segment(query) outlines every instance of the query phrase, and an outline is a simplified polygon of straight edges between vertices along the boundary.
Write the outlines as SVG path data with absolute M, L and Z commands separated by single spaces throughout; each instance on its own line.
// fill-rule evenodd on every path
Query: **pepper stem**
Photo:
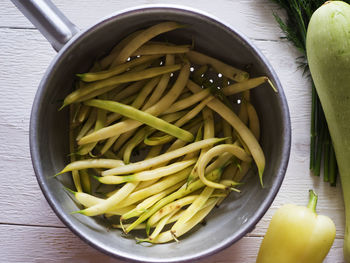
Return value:
M 307 206 L 307 207 L 315 213 L 316 213 L 316 208 L 318 197 L 316 193 L 311 189 L 309 191 L 309 202 Z

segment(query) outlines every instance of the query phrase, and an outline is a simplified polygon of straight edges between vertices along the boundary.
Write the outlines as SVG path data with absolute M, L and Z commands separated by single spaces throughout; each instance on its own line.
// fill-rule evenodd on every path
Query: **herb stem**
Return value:
M 338 171 L 334 149 L 332 144 L 330 144 L 330 152 L 329 169 L 330 185 L 332 186 L 336 186 L 337 175 Z
M 316 138 L 315 123 L 317 118 L 316 113 L 317 113 L 316 108 L 316 102 L 317 96 L 315 87 L 312 84 L 312 101 L 311 120 L 311 127 L 310 136 L 311 134 L 310 141 L 310 164 L 309 169 L 312 171 L 314 169 L 315 163 L 315 144 Z
M 330 155 L 330 135 L 327 128 L 326 130 L 325 128 L 325 137 L 323 147 L 324 145 L 324 169 L 323 174 L 324 178 L 324 182 L 329 182 L 329 173 Z
M 322 152 L 323 154 L 323 162 L 325 174 L 324 180 L 329 180 L 332 186 L 336 184 L 337 166 L 332 143 L 330 139 L 329 133 L 325 118 L 314 84 L 312 82 L 312 101 L 311 116 L 310 139 L 310 171 L 316 175 L 320 175 L 322 163 Z M 285 35 L 285 39 L 291 41 L 294 45 L 302 54 L 301 58 L 305 59 L 306 63 L 301 62 L 301 67 L 304 67 L 304 74 L 309 72 L 306 56 L 306 41 L 307 27 L 312 15 L 320 6 L 324 4 L 326 0 L 270 0 L 276 3 L 286 11 L 286 19 L 282 19 L 273 11 L 273 15 Z M 350 3 L 350 0 L 344 0 L 345 2 Z M 299 61 L 300 57 L 296 60 Z

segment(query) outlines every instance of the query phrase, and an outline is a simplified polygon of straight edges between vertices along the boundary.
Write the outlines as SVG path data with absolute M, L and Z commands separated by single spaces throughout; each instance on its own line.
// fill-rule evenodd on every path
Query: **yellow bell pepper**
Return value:
M 292 204 L 288 204 L 281 207 L 277 211 L 273 216 L 266 234 L 261 244 L 256 263 L 322 263 L 324 259 L 327 255 L 334 241 L 336 232 L 335 226 L 332 220 L 328 217 L 316 214 L 317 196 L 313 190 L 309 191 L 310 197 L 309 202 L 307 207 L 297 206 Z

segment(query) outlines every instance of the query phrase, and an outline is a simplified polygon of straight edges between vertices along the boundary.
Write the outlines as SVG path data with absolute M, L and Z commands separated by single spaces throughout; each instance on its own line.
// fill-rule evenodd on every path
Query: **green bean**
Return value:
M 109 55 L 101 59 L 100 63 L 103 69 L 105 69 L 109 67 L 113 62 L 116 57 L 119 53 L 121 49 L 125 47 L 133 38 L 145 30 L 139 30 L 130 34 L 123 39 L 116 45 L 113 48 L 110 52 Z
M 136 109 L 130 106 L 120 103 L 112 101 L 94 99 L 83 103 L 90 106 L 96 107 L 121 114 L 124 116 L 146 124 L 157 129 L 167 133 L 185 141 L 189 142 L 193 141 L 193 135 L 190 133 L 180 128 L 150 114 Z
M 238 82 L 241 82 L 245 80 L 249 79 L 249 74 L 246 72 L 233 67 L 222 62 L 216 59 L 203 54 L 192 50 L 187 53 L 188 58 L 195 64 L 202 65 L 210 64 L 217 72 L 221 73 L 225 76 L 229 78 Z
M 140 71 L 133 72 L 133 71 L 129 72 L 116 76 L 106 79 L 87 84 L 85 88 L 76 90 L 69 94 L 65 99 L 62 108 L 67 105 L 76 102 L 89 99 L 106 92 L 114 88 L 117 84 L 140 80 L 145 79 L 153 78 L 153 77 L 172 72 L 179 70 L 181 67 L 181 65 L 171 65 L 173 66 L 152 67 L 154 68 L 147 69 Z M 104 92 L 97 92 L 101 90 Z
M 188 80 L 189 72 L 189 65 L 185 64 L 182 68 L 176 81 L 172 88 L 169 91 L 166 96 L 165 96 L 157 103 L 144 111 L 147 113 L 157 116 L 173 103 L 178 97 L 181 93 L 185 86 Z M 128 131 L 138 127 L 142 124 L 138 121 L 132 120 L 125 120 L 127 121 L 117 123 L 117 124 L 104 128 L 99 131 L 88 136 L 82 138 L 77 144 L 84 144 L 108 138 Z
M 63 173 L 75 170 L 79 170 L 91 168 L 113 168 L 119 166 L 124 165 L 124 162 L 122 160 L 106 159 L 84 159 L 86 160 L 81 160 L 72 162 L 69 164 L 61 171 L 56 175 L 63 174 Z
M 109 176 L 99 177 L 97 178 L 100 183 L 107 184 L 119 184 L 127 182 L 142 181 L 146 181 L 155 179 L 167 176 L 178 172 L 190 166 L 196 162 L 196 159 L 192 159 L 190 160 L 189 160 L 177 162 L 167 166 L 162 166 L 162 167 L 133 174 L 125 176 Z
M 215 99 L 208 103 L 208 107 L 209 107 L 215 111 L 231 125 L 235 129 L 237 133 L 242 139 L 249 149 L 258 168 L 259 177 L 260 179 L 261 185 L 263 185 L 262 180 L 263 173 L 265 168 L 265 157 L 261 147 L 255 137 L 252 133 L 247 127 L 237 116 L 237 115 L 226 106 L 218 100 Z M 188 88 L 193 92 L 199 92 L 201 88 L 194 83 L 190 81 L 188 83 Z
M 244 91 L 249 90 L 258 86 L 264 83 L 268 82 L 268 78 L 264 76 L 262 77 L 260 77 L 248 79 L 244 81 L 233 84 L 226 87 L 222 89 L 223 94 L 227 96 L 237 94 Z
M 201 149 L 210 145 L 216 144 L 224 140 L 223 138 L 212 138 L 192 143 L 181 148 L 170 152 L 165 153 L 156 157 L 146 160 L 126 165 L 122 167 L 119 167 L 107 170 L 101 173 L 104 176 L 111 175 L 115 175 L 126 174 L 134 172 L 138 172 L 163 163 L 165 162 L 195 151 Z
M 146 212 L 144 213 L 128 227 L 125 231 L 127 233 L 129 232 L 135 227 L 146 220 L 156 212 L 164 206 L 173 201 L 180 198 L 185 196 L 203 187 L 204 185 L 201 180 L 197 180 L 186 187 L 186 185 L 183 185 L 180 189 L 164 198 L 159 201 L 154 205 Z M 219 169 L 208 175 L 209 178 L 213 180 L 218 177 L 218 173 Z
M 250 161 L 251 157 L 241 148 L 235 145 L 227 144 L 221 144 L 223 145 L 219 145 L 212 148 L 200 157 L 197 164 L 197 170 L 194 172 L 198 173 L 199 178 L 201 179 L 203 183 L 210 187 L 215 188 L 222 189 L 226 189 L 226 185 L 216 183 L 208 180 L 205 176 L 205 169 L 208 163 L 215 157 L 225 152 L 228 152 L 232 154 L 241 160 L 246 161 Z
M 174 46 L 165 44 L 145 44 L 136 50 L 132 55 L 132 56 L 136 56 L 141 55 L 141 56 L 148 55 L 170 54 L 174 54 L 185 53 L 189 51 L 190 49 L 190 45 L 178 45 Z
M 76 74 L 79 78 L 85 82 L 92 82 L 100 80 L 109 78 L 124 72 L 135 66 L 151 61 L 153 61 L 162 56 L 163 55 L 151 55 L 149 56 L 144 56 L 136 58 L 132 60 L 116 66 L 107 70 L 96 72 L 91 72 L 79 74 Z
M 76 212 L 83 214 L 87 216 L 94 216 L 103 214 L 107 211 L 112 207 L 114 207 L 128 196 L 135 188 L 139 182 L 129 182 L 131 183 L 126 183 L 122 188 L 110 197 L 104 200 L 100 203 L 87 208 Z
M 140 47 L 145 43 L 151 39 L 163 33 L 177 29 L 183 27 L 183 26 L 177 23 L 173 22 L 164 22 L 157 24 L 146 29 L 138 34 L 120 51 L 118 55 L 115 59 L 112 64 L 113 65 L 119 64 L 124 62 Z
M 162 75 L 160 80 L 156 88 L 149 99 L 143 107 L 142 109 L 145 110 L 154 105 L 160 98 L 168 85 L 170 78 L 170 74 L 165 74 L 163 75 Z M 167 55 L 165 61 L 165 65 L 167 66 L 176 64 L 175 63 L 175 59 L 174 55 Z
M 205 89 L 188 97 L 178 101 L 172 105 L 169 109 L 164 112 L 164 114 L 175 112 L 181 110 L 182 110 L 191 106 L 207 97 L 210 93 L 209 89 Z

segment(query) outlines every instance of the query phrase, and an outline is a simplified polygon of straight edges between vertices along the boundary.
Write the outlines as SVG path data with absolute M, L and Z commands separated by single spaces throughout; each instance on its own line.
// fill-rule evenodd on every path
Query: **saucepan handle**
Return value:
M 31 22 L 43 35 L 51 44 L 56 51 L 58 51 L 63 47 L 65 43 L 69 41 L 79 30 L 50 0 L 11 0 L 16 6 Z

